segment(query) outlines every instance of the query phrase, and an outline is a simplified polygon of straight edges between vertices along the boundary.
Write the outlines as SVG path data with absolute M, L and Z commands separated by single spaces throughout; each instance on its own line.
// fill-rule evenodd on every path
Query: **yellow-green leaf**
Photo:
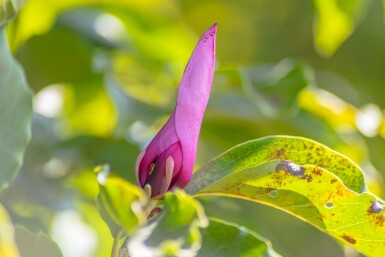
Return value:
M 100 192 L 97 199 L 98 208 L 101 216 L 108 225 L 113 236 L 123 227 L 127 233 L 130 234 L 134 233 L 139 226 L 145 223 L 146 219 L 143 208 L 146 200 L 144 193 L 141 189 L 120 178 L 113 177 L 109 177 L 104 181 L 99 181 L 100 185 Z
M 315 27 L 314 38 L 316 50 L 323 56 L 328 57 L 334 54 L 335 52 L 350 35 L 354 31 L 356 24 L 365 12 L 370 1 L 368 0 L 315 0 L 316 16 L 314 26 Z
M 246 169 L 255 167 L 267 161 L 274 160 L 289 160 L 299 165 L 309 164 L 318 166 L 326 169 L 332 172 L 342 180 L 346 187 L 359 193 L 365 191 L 364 177 L 360 168 L 353 162 L 346 157 L 321 144 L 311 140 L 299 137 L 283 136 L 270 136 L 259 139 L 250 141 L 234 147 L 211 161 L 195 173 L 186 190 L 188 193 L 193 194 L 202 190 L 211 184 L 231 174 Z
M 285 211 L 311 224 L 348 245 L 369 256 L 385 256 L 385 214 L 383 202 L 367 191 L 360 194 L 346 188 L 340 178 L 325 169 L 312 165 L 299 166 L 291 162 L 274 160 L 260 165 L 251 169 L 246 169 L 222 179 L 200 191 L 196 196 L 207 195 L 219 195 L 240 198 L 262 203 Z

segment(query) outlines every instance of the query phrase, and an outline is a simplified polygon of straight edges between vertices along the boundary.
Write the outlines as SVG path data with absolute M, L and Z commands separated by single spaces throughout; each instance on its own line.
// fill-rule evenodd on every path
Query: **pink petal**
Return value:
M 182 168 L 178 175 L 177 186 L 184 188 L 190 180 L 194 166 L 198 140 L 201 124 L 209 97 L 212 83 L 215 65 L 215 50 L 216 28 L 216 23 L 202 35 L 202 36 L 194 50 L 185 71 L 179 87 L 177 104 L 175 110 L 175 126 L 176 132 L 181 144 L 183 160 L 182 164 Z
M 146 179 L 144 184 L 150 184 L 152 189 L 152 197 L 163 197 L 164 193 L 167 192 L 170 187 L 173 176 L 174 178 L 178 173 L 182 164 L 182 156 L 181 147 L 179 142 L 172 145 L 159 156 L 154 164 L 154 168 L 150 176 Z M 170 166 L 166 164 L 169 163 L 170 157 L 172 157 L 172 170 L 168 170 L 168 166 Z M 169 177 L 169 179 L 166 178 Z
M 138 156 L 137 163 L 139 162 L 138 168 L 136 168 L 137 179 L 140 183 L 141 186 L 143 186 L 149 174 L 150 168 L 151 166 L 160 155 L 162 153 L 166 150 L 172 145 L 179 141 L 175 128 L 175 117 L 174 112 L 167 122 L 157 134 L 146 148 L 144 154 Z

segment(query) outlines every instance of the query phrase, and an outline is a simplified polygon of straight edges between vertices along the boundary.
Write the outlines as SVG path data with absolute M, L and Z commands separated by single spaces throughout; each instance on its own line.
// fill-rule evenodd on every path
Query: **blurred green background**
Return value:
M 143 0 L 139 1 L 95 0 L 29 0 L 21 4 L 19 14 L 7 27 L 8 40 L 14 54 L 25 70 L 28 81 L 34 92 L 33 136 L 26 153 L 23 167 L 11 186 L 0 195 L 1 199 L 18 228 L 16 238 L 22 256 L 41 256 L 44 248 L 48 257 L 58 250 L 45 239 L 33 245 L 25 228 L 34 233 L 41 231 L 51 236 L 58 244 L 65 257 L 109 257 L 112 241 L 108 229 L 99 216 L 94 202 L 98 189 L 93 168 L 97 165 L 109 163 L 114 173 L 134 183 L 134 165 L 136 157 L 165 122 L 174 107 L 178 85 L 189 57 L 200 35 L 215 22 L 218 22 L 217 47 L 217 65 L 211 96 L 201 130 L 196 167 L 201 167 L 206 162 L 234 145 L 263 136 L 278 134 L 304 136 L 318 141 L 350 157 L 363 168 L 372 192 L 384 198 L 383 177 L 385 173 L 385 124 L 384 120 L 385 42 L 383 2 L 379 0 L 256 0 L 201 0 Z M 352 250 L 344 248 L 328 236 L 292 216 L 265 206 L 240 200 L 207 197 L 200 199 L 205 206 L 208 215 L 223 218 L 246 226 L 271 240 L 276 251 L 287 257 L 360 256 Z M 33 248 L 41 255 L 33 255 Z

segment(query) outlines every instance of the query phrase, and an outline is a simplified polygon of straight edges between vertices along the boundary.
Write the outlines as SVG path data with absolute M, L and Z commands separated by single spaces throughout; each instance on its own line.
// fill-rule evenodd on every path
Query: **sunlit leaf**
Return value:
M 9 184 L 19 168 L 22 162 L 23 154 L 30 137 L 30 129 L 32 110 L 32 97 L 29 89 L 22 69 L 10 54 L 4 30 L 0 27 L 0 125 L 0 189 L 5 187 Z
M 4 207 L 0 204 L 0 256 L 14 257 L 18 257 L 20 256 L 14 240 L 15 240 L 15 233 L 14 228 L 6 211 Z
M 177 11 L 173 5 L 162 1 L 158 1 L 148 0 L 139 2 L 135 2 L 114 0 L 36 0 L 32 1 L 25 1 L 22 9 L 16 21 L 13 25 L 15 29 L 14 34 L 14 38 L 11 43 L 13 49 L 21 45 L 32 36 L 45 34 L 55 25 L 55 21 L 61 13 L 72 8 L 88 6 L 99 7 L 102 5 L 107 9 L 107 6 L 114 7 L 120 10 L 123 9 L 125 14 L 132 12 L 140 12 L 149 13 L 142 19 L 155 23 L 159 22 L 158 8 L 161 8 L 169 13 L 172 19 L 176 12 Z M 138 17 L 136 15 L 132 18 L 139 21 Z M 166 21 L 170 21 L 170 17 L 166 16 Z M 40 13 L 37 17 L 36 13 Z
M 102 136 L 110 135 L 113 131 L 117 119 L 115 110 L 111 100 L 102 86 L 99 82 L 94 83 L 77 85 L 70 85 L 66 86 L 65 97 L 65 108 L 64 113 L 66 118 L 65 122 L 67 126 L 62 132 L 66 134 L 76 135 L 83 134 Z
M 315 33 L 314 38 L 316 50 L 322 55 L 328 57 L 334 54 L 334 53 L 351 34 L 354 31 L 356 24 L 364 14 L 370 1 L 366 0 L 314 0 L 317 13 L 315 20 Z
M 365 190 L 365 186 L 363 173 L 357 165 L 344 156 L 317 142 L 307 139 L 299 137 L 281 136 L 272 136 L 246 142 L 231 149 L 214 159 L 194 174 L 192 179 L 186 190 L 188 192 L 192 194 L 200 191 L 211 184 L 229 175 L 246 169 L 255 167 L 269 160 L 289 160 L 299 165 L 309 164 L 318 166 L 326 169 L 332 172 L 342 180 L 346 187 L 352 190 L 360 193 Z
M 276 160 L 264 163 L 254 168 L 245 169 L 220 180 L 197 193 L 196 195 L 220 195 L 245 199 L 262 203 L 285 211 L 313 225 L 346 244 L 369 256 L 383 256 L 385 252 L 385 218 L 384 203 L 369 192 L 359 193 L 349 190 L 337 176 L 325 169 L 312 165 L 306 165 L 300 166 L 288 161 L 280 161 Z
M 36 35 L 40 35 L 46 33 L 53 25 L 58 12 L 58 11 L 66 6 L 71 6 L 77 0 L 61 1 L 33 0 L 35 1 L 24 1 L 25 3 L 18 16 L 16 24 L 12 24 L 17 29 L 14 31 L 13 40 L 11 41 L 11 45 L 13 49 L 25 42 L 29 37 Z M 41 15 L 36 15 L 37 12 Z
M 131 234 L 141 225 L 146 221 L 146 217 L 144 213 L 143 207 L 145 203 L 145 199 L 144 192 L 139 188 L 119 178 L 111 177 L 104 178 L 103 170 L 98 173 L 98 181 L 100 185 L 100 192 L 97 199 L 98 208 L 101 216 L 108 225 L 113 236 L 123 227 L 125 229 L 126 233 Z
M 210 222 L 208 227 L 202 230 L 202 240 L 203 238 L 202 246 L 197 256 L 206 257 L 204 256 L 219 257 L 225 257 L 227 256 L 232 257 L 236 256 L 243 257 L 279 257 L 280 255 L 274 252 L 269 241 L 263 238 L 254 232 L 244 227 L 216 219 L 211 218 L 209 221 Z
M 185 194 L 183 191 L 178 190 L 173 193 L 166 194 L 164 198 L 164 207 L 160 214 L 152 220 L 145 226 L 139 229 L 134 235 L 129 238 L 128 245 L 128 250 L 131 257 L 152 256 L 194 256 L 201 246 L 201 235 L 199 228 L 208 226 L 208 221 L 201 206 L 198 201 Z
M 21 256 L 27 256 L 50 257 L 61 257 L 63 256 L 59 248 L 55 242 L 46 235 L 42 233 L 34 234 L 21 227 L 16 227 L 16 239 L 18 247 L 19 247 Z
M 333 94 L 327 91 L 313 88 L 313 89 L 306 90 L 302 91 L 299 97 L 299 102 L 301 107 L 322 118 L 333 126 L 337 130 L 349 130 L 355 129 L 355 118 L 357 110 L 354 106 L 344 101 L 340 98 Z

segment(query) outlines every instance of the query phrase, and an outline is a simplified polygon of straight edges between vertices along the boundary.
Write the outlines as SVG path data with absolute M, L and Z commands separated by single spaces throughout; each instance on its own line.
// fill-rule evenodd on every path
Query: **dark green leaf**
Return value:
M 270 242 L 246 228 L 238 225 L 232 224 L 216 219 L 210 218 L 208 227 L 202 230 L 202 246 L 197 256 L 206 257 L 206 256 L 215 257 L 227 257 L 225 256 L 234 257 L 277 257 L 281 255 L 275 253 L 271 246 Z
M 96 75 L 92 70 L 92 51 L 89 45 L 84 38 L 80 37 L 74 32 L 64 28 L 57 27 L 46 34 L 30 38 L 24 45 L 20 47 L 16 53 L 17 58 L 24 67 L 29 83 L 33 89 L 38 90 L 45 86 L 56 83 L 90 83 Z M 78 91 L 84 90 L 88 92 L 84 85 L 79 88 L 74 89 Z

